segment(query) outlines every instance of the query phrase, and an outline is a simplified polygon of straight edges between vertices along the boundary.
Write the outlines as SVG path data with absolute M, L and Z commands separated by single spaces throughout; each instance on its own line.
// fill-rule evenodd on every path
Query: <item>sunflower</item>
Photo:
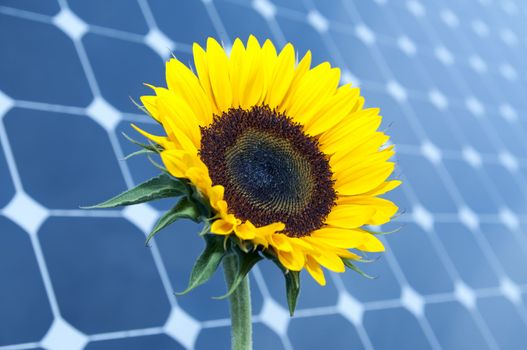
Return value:
M 209 38 L 205 49 L 197 44 L 193 45 L 195 72 L 174 57 L 166 63 L 167 88 L 148 85 L 155 94 L 141 97 L 141 101 L 150 116 L 162 125 L 166 135 L 155 136 L 135 126 L 136 130 L 156 144 L 164 166 L 173 177 L 187 180 L 207 202 L 211 209 L 210 233 L 236 239 L 275 258 L 289 271 L 306 270 L 321 286 L 326 284 L 323 268 L 343 273 L 348 261 L 361 260 L 360 252 L 380 252 L 384 250 L 382 242 L 363 226 L 381 225 L 389 221 L 398 209 L 391 201 L 378 197 L 400 185 L 400 181 L 388 179 L 394 169 L 394 163 L 389 161 L 394 154 L 393 146 L 386 146 L 389 137 L 378 129 L 382 119 L 377 108 L 365 108 L 359 89 L 350 84 L 339 86 L 340 70 L 325 62 L 311 68 L 311 54 L 309 50 L 298 63 L 293 45 L 288 42 L 279 53 L 269 39 L 261 45 L 254 36 L 250 36 L 246 45 L 236 38 L 229 54 L 214 38 Z

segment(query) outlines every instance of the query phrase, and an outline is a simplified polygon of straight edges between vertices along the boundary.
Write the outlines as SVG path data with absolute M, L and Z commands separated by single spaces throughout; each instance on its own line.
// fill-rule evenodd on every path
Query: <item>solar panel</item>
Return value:
M 191 63 L 191 45 L 213 35 L 228 48 L 235 37 L 271 38 L 280 47 L 290 40 L 301 53 L 311 49 L 315 64 L 326 60 L 342 68 L 342 80 L 360 86 L 369 106 L 381 106 L 385 126 L 397 148 L 398 173 L 405 184 L 389 196 L 407 212 L 383 231 L 403 226 L 400 232 L 383 238 L 388 252 L 364 270 L 378 279 L 367 280 L 353 273 L 331 275 L 331 282 L 324 289 L 305 276 L 296 316 L 289 318 L 281 273 L 270 263 L 259 264 L 251 274 L 256 349 L 517 349 L 527 347 L 527 231 L 527 156 L 527 105 L 526 32 L 527 5 L 519 0 L 442 1 L 394 0 L 327 1 L 239 0 L 168 1 L 164 0 L 112 1 L 50 0 L 31 2 L 4 0 L 0 5 L 0 323 L 0 350 L 29 349 L 67 350 L 138 349 L 229 349 L 228 303 L 210 298 L 225 293 L 221 272 L 206 285 L 180 298 L 173 293 L 184 289 L 192 264 L 203 246 L 194 223 L 180 222 L 158 236 L 150 249 L 144 248 L 144 236 L 170 203 L 162 202 L 106 211 L 82 211 L 79 205 L 96 203 L 157 174 L 147 160 L 137 157 L 125 162 L 123 156 L 135 150 L 120 134 L 131 133 L 130 122 L 155 129 L 129 100 L 146 93 L 143 81 L 163 86 L 164 61 L 172 52 L 185 63 Z

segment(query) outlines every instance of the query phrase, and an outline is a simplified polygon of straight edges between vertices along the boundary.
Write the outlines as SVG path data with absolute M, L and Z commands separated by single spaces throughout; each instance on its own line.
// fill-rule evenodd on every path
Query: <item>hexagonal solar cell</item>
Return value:
M 116 159 L 113 147 L 105 130 L 94 121 L 83 115 L 71 115 L 64 113 L 31 110 L 15 108 L 4 117 L 8 137 L 22 183 L 27 193 L 43 205 L 53 209 L 77 209 L 82 205 L 89 205 L 97 203 L 125 189 L 125 185 L 119 164 L 120 160 Z
M 73 43 L 68 36 L 52 25 L 29 19 L 21 13 L 17 16 L 8 15 L 0 13 L 1 20 L 0 27 L 0 45 L 8 48 L 0 60 L 0 74 L 4 77 L 0 83 L 0 89 L 13 98 L 35 102 L 73 106 L 86 106 L 92 97 L 88 82 L 77 52 Z M 16 37 L 11 33 L 17 33 Z
M 2 298 L 0 298 L 0 324 L 4 325 L 0 330 L 0 345 L 37 342 L 45 335 L 53 320 L 53 316 L 44 282 L 39 265 L 30 236 L 19 227 L 7 218 L 0 216 L 0 229 L 4 243 L 0 245 L 0 275 L 4 280 L 2 287 Z
M 66 218 L 59 217 L 48 220 L 39 232 L 43 254 L 47 264 L 62 316 L 73 326 L 87 334 L 119 331 L 162 326 L 169 314 L 170 304 L 150 250 L 144 246 L 144 235 L 126 220 L 118 218 Z M 122 289 L 123 284 L 129 286 L 126 290 Z

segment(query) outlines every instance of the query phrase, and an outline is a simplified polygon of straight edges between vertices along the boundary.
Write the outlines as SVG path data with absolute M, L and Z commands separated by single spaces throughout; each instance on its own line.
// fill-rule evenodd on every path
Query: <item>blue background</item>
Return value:
M 0 350 L 29 349 L 69 350 L 136 349 L 229 349 L 228 302 L 210 299 L 225 292 L 221 272 L 208 284 L 181 298 L 172 293 L 184 289 L 191 266 L 202 248 L 197 225 L 182 221 L 159 235 L 150 249 L 143 246 L 145 236 L 169 201 L 136 206 L 122 210 L 82 211 L 78 205 L 93 204 L 155 175 L 157 171 L 142 157 L 123 162 L 122 157 L 136 149 L 120 133 L 131 133 L 130 122 L 156 130 L 129 100 L 149 92 L 142 82 L 164 85 L 164 60 L 173 52 L 182 62 L 191 62 L 191 45 L 213 35 L 228 47 L 236 36 L 245 40 L 252 33 L 262 40 L 269 37 L 280 47 L 290 40 L 302 54 L 311 48 L 316 63 L 327 60 L 343 69 L 343 81 L 360 85 L 369 106 L 381 106 L 385 128 L 397 146 L 398 175 L 405 184 L 389 196 L 406 212 L 388 230 L 402 226 L 401 232 L 386 237 L 387 253 L 363 269 L 379 278 L 369 281 L 351 272 L 332 276 L 324 289 L 304 275 L 303 288 L 295 318 L 287 316 L 282 275 L 270 262 L 260 263 L 251 275 L 255 328 L 255 349 L 527 349 L 527 212 L 527 119 L 522 113 L 527 110 L 527 5 L 521 0 L 458 1 L 376 0 L 339 1 L 233 0 L 182 1 L 154 0 L 0 1 L 0 329 Z

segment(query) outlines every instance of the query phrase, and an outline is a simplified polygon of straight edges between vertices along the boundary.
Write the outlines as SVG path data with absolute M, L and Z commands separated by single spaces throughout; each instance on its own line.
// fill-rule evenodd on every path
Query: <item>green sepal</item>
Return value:
M 204 236 L 206 242 L 206 246 L 204 250 L 197 260 L 192 270 L 189 280 L 188 286 L 184 291 L 174 294 L 178 295 L 182 295 L 186 294 L 195 288 L 208 281 L 217 269 L 222 260 L 225 255 L 225 251 L 223 245 L 223 237 L 211 234 L 208 234 Z
M 371 259 L 366 259 L 363 257 L 360 258 L 360 260 L 355 260 L 361 263 L 372 263 L 376 262 L 380 259 L 379 255 L 378 257 L 375 257 Z
M 390 231 L 376 231 L 364 228 L 365 227 L 361 228 L 361 229 L 373 235 L 387 235 L 391 234 L 396 233 L 401 230 L 404 226 L 404 225 L 402 226 Z
M 148 149 L 142 149 L 140 150 L 139 150 L 129 154 L 122 159 L 125 160 L 125 161 L 135 156 L 143 154 L 149 154 L 154 153 L 154 152 Z
M 199 236 L 205 236 L 205 235 L 210 233 L 211 224 L 210 224 L 209 220 L 205 219 L 204 221 L 203 219 L 203 226 L 199 233 Z
M 238 248 L 245 253 L 249 253 L 255 251 L 256 251 L 257 247 L 251 241 L 247 240 L 244 240 L 246 241 L 240 239 L 239 241 L 238 239 L 237 246 Z
M 288 305 L 291 317 L 293 316 L 295 311 L 297 302 L 298 296 L 300 292 L 300 271 L 288 271 L 284 274 L 286 282 L 286 293 Z
M 122 134 L 127 140 L 136 145 L 144 149 L 149 150 L 155 153 L 160 153 L 163 149 L 162 147 L 149 141 L 149 144 L 142 143 L 138 141 L 135 140 L 126 134 L 127 133 L 122 132 Z
M 118 195 L 108 200 L 93 206 L 81 207 L 85 209 L 94 209 L 111 208 L 120 206 L 124 206 L 142 203 L 163 198 L 180 196 L 186 194 L 188 190 L 186 184 L 179 180 L 171 177 L 165 174 L 161 174 L 142 183 L 137 186 Z
M 300 281 L 300 271 L 293 271 L 289 270 L 283 266 L 275 255 L 271 251 L 267 250 L 263 250 L 262 253 L 265 257 L 273 261 L 280 269 L 283 273 L 285 278 L 286 286 L 286 295 L 291 318 L 293 316 L 296 308 L 297 301 L 300 291 L 301 284 Z
M 237 258 L 237 272 L 235 277 L 227 293 L 222 296 L 218 297 L 212 297 L 215 299 L 224 299 L 230 296 L 238 287 L 243 280 L 247 275 L 254 265 L 264 258 L 256 251 L 252 251 L 247 253 L 241 250 L 239 247 L 235 246 L 233 249 L 233 254 L 235 254 Z
M 191 192 L 190 196 L 198 206 L 198 208 L 200 212 L 203 217 L 209 218 L 212 216 L 213 212 L 212 208 L 210 204 L 210 201 L 201 194 L 198 189 L 193 186 Z
M 140 104 L 131 97 L 129 97 L 133 104 L 139 109 L 153 120 L 159 124 L 162 124 L 157 120 L 152 116 L 152 115 L 147 109 L 146 107 Z
M 149 241 L 161 230 L 174 222 L 179 219 L 189 219 L 197 223 L 200 218 L 200 214 L 197 208 L 195 203 L 191 201 L 188 197 L 182 197 L 176 205 L 164 214 L 160 218 L 148 236 L 144 245 L 148 245 Z
M 158 163 L 148 154 L 147 157 L 151 164 L 163 173 L 167 175 L 170 175 L 169 171 L 162 165 Z
M 343 258 L 342 260 L 345 265 L 345 266 L 361 275 L 362 276 L 369 279 L 376 279 L 376 277 L 369 275 L 362 271 L 362 270 L 352 263 L 350 259 L 345 259 Z

